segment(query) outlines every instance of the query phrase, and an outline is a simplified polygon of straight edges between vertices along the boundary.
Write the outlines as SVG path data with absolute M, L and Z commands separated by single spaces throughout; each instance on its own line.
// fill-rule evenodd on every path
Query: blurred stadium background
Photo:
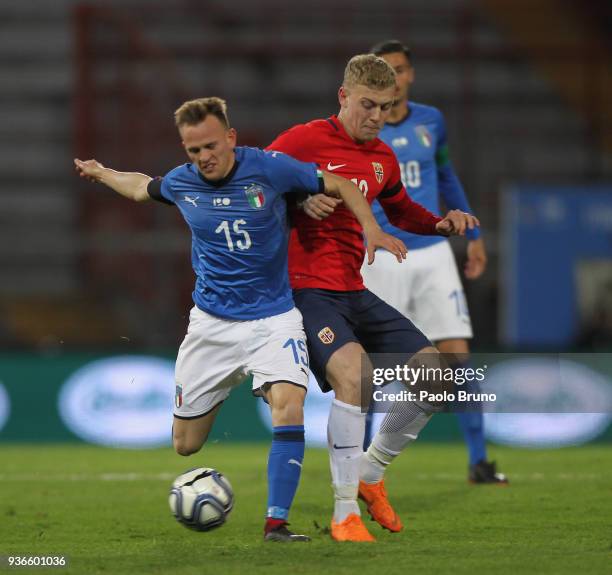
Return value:
M 396 37 L 413 46 L 417 78 L 412 97 L 441 108 L 447 118 L 451 157 L 482 224 L 491 262 L 484 278 L 465 284 L 479 351 L 599 352 L 598 372 L 609 377 L 612 369 L 612 280 L 612 134 L 611 5 L 607 1 L 543 0 L 352 0 L 148 2 L 11 0 L 0 3 L 0 194 L 0 441 L 82 441 L 139 446 L 168 443 L 172 389 L 171 364 L 186 327 L 193 278 L 189 263 L 189 237 L 177 212 L 159 205 L 132 206 L 103 188 L 82 183 L 73 173 L 72 157 L 95 158 L 114 168 L 162 175 L 184 159 L 172 121 L 172 111 L 185 99 L 213 94 L 225 98 L 241 144 L 264 146 L 288 126 L 336 112 L 336 94 L 346 60 L 383 38 Z M 245 388 L 225 407 L 215 433 L 218 440 L 258 440 L 268 433 Z M 459 440 L 453 423 L 441 416 L 424 439 Z M 324 429 L 324 404 L 312 412 L 311 425 Z M 612 438 L 608 418 L 598 426 L 599 439 Z M 459 240 L 453 244 L 461 260 L 465 248 Z M 119 439 L 113 431 L 129 428 Z

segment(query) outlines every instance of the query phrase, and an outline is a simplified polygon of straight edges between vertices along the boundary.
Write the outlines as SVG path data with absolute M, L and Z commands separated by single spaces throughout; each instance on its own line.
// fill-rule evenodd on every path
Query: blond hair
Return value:
M 383 59 L 373 54 L 360 54 L 351 58 L 347 64 L 344 72 L 343 87 L 350 88 L 358 85 L 377 90 L 383 90 L 395 86 L 395 72 L 391 66 Z
M 221 123 L 227 128 L 230 128 L 227 113 L 227 107 L 226 103 L 223 99 L 216 97 L 208 97 L 191 100 L 185 102 L 174 112 L 175 125 L 179 128 L 184 125 L 196 125 L 204 121 L 208 115 L 212 115 L 218 118 Z

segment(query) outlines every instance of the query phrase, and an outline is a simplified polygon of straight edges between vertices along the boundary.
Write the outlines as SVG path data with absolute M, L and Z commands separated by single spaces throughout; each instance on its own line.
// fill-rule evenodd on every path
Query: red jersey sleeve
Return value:
M 309 131 L 309 127 L 303 124 L 299 124 L 280 134 L 271 144 L 266 147 L 266 151 L 276 151 L 284 153 L 296 159 L 303 161 L 311 161 L 311 155 L 308 151 Z
M 393 172 L 388 181 L 392 183 L 380 193 L 377 198 L 387 217 L 392 225 L 405 231 L 422 235 L 440 235 L 435 228 L 436 224 L 442 219 L 411 199 L 402 183 L 397 162 L 394 162 Z

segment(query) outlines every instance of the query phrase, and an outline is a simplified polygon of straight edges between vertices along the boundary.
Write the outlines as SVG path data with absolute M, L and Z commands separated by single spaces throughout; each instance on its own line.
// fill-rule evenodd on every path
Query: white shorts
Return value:
M 186 419 L 199 417 L 210 411 L 228 397 L 231 389 L 241 383 L 249 373 L 253 375 L 253 391 L 258 390 L 267 383 L 288 382 L 307 388 L 309 374 L 308 357 L 301 313 L 295 308 L 285 313 L 257 320 L 247 321 L 238 321 L 219 318 L 193 307 L 190 313 L 188 331 L 179 349 L 175 371 L 176 385 L 175 416 Z
M 362 275 L 367 288 L 407 317 L 433 342 L 450 339 L 467 339 L 472 337 L 471 321 L 463 289 L 454 256 L 448 241 L 442 241 L 428 247 L 408 251 L 405 262 L 398 263 L 394 255 L 384 250 L 377 250 L 374 264 L 368 266 L 366 261 L 362 267 Z

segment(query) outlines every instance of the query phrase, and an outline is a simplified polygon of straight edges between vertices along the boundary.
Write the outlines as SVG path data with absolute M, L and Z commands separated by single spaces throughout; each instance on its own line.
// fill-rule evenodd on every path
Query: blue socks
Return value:
M 486 444 L 484 436 L 483 416 L 479 402 L 471 402 L 458 405 L 461 411 L 457 411 L 456 415 L 468 449 L 470 466 L 474 465 L 486 459 Z M 470 382 L 457 387 L 463 389 L 469 393 L 480 393 L 480 388 L 477 382 Z M 454 365 L 455 368 L 466 368 L 467 364 Z
M 469 465 L 472 466 L 486 459 L 486 447 L 483 428 L 483 416 L 481 412 L 458 412 L 456 414 L 465 439 L 469 454 Z
M 273 438 L 268 461 L 268 502 L 267 517 L 280 520 L 286 521 L 299 482 L 305 447 L 304 438 L 304 425 L 292 425 L 290 426 L 278 426 L 273 428 Z

